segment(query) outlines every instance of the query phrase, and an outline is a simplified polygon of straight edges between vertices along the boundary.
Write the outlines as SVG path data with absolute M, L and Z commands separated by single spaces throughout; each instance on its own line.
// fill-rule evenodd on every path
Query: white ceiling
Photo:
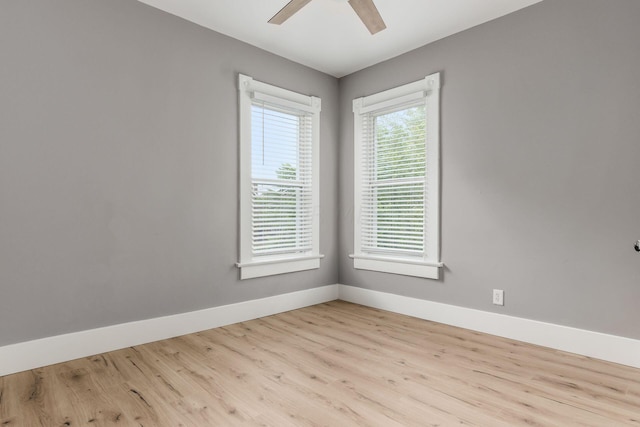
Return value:
M 437 40 L 531 5 L 542 0 L 375 0 L 376 5 L 388 28 L 372 36 L 367 30 L 346 0 L 313 0 L 280 27 L 266 22 L 290 0 L 138 0 L 145 3 L 203 26 L 297 62 L 337 77 L 343 76 Z

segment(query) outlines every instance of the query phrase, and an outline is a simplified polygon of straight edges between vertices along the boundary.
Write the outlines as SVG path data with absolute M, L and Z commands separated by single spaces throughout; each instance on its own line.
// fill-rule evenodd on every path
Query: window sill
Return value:
M 358 269 L 404 275 L 432 279 L 440 279 L 440 271 L 444 264 L 440 262 L 434 262 L 416 261 L 387 257 L 378 257 L 366 255 L 350 255 L 354 260 L 354 268 Z
M 320 260 L 325 255 L 320 255 L 305 256 L 290 258 L 283 258 L 267 259 L 259 261 L 254 261 L 243 263 L 237 263 L 236 265 L 240 270 L 240 279 L 242 280 L 260 277 L 287 273 L 320 268 Z

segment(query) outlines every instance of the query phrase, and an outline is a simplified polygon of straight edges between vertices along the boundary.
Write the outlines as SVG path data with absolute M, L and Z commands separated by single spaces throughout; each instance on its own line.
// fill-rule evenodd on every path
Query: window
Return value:
M 319 128 L 320 98 L 303 95 L 253 80 L 250 76 L 239 75 L 240 131 L 240 263 L 241 279 L 319 268 L 319 180 Z
M 440 270 L 439 239 L 440 162 L 439 151 L 439 73 L 428 76 L 423 80 L 353 101 L 355 148 L 355 203 L 354 268 L 438 279 Z

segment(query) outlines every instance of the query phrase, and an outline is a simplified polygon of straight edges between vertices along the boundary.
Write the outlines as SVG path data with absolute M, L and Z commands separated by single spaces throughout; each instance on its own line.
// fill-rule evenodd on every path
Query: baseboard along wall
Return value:
M 0 347 L 0 376 L 142 344 L 276 314 L 338 299 L 388 311 L 490 334 L 635 367 L 640 369 L 640 340 L 627 338 L 510 316 L 344 285 L 337 284 L 181 314 L 133 322 L 56 336 Z
M 625 365 L 640 368 L 640 341 L 628 338 L 516 317 L 413 298 L 350 286 L 340 285 L 339 294 L 341 300 L 445 324 L 529 343 Z
M 293 310 L 338 299 L 339 285 L 329 285 L 301 291 L 180 314 L 132 322 L 51 337 L 0 347 L 0 376 L 116 350 L 232 324 Z

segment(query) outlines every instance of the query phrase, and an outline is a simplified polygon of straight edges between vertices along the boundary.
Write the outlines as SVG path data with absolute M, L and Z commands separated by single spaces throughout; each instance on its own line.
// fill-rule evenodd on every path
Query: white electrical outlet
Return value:
M 504 290 L 494 289 L 493 292 L 493 304 L 503 306 L 504 304 Z

